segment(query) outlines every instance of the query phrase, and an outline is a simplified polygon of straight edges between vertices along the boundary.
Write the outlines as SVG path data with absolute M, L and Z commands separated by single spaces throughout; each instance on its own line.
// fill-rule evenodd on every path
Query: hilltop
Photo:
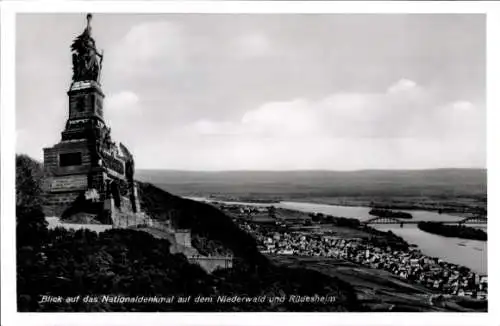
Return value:
M 23 154 L 16 158 L 17 222 L 17 271 L 18 311 L 231 311 L 359 311 L 363 309 L 358 304 L 351 286 L 335 277 L 331 277 L 309 269 L 284 267 L 272 263 L 258 251 L 254 239 L 232 223 L 231 219 L 213 207 L 181 198 L 165 192 L 149 184 L 141 184 L 140 191 L 143 197 L 143 208 L 156 219 L 164 219 L 173 215 L 182 227 L 190 228 L 194 235 L 193 244 L 200 251 L 231 251 L 238 260 L 232 269 L 218 270 L 209 275 L 198 266 L 190 264 L 183 254 L 170 254 L 170 244 L 167 240 L 157 239 L 145 232 L 129 229 L 113 229 L 98 233 L 86 230 L 72 231 L 60 228 L 49 230 L 40 206 L 42 195 L 42 165 Z M 189 296 L 264 296 L 268 298 L 286 295 L 315 295 L 336 296 L 337 302 L 330 304 L 278 304 L 267 302 L 256 304 L 146 304 L 111 303 L 99 302 L 85 304 L 81 302 L 54 304 L 39 302 L 43 295 L 62 296 L 100 296 L 105 294 L 127 296 Z

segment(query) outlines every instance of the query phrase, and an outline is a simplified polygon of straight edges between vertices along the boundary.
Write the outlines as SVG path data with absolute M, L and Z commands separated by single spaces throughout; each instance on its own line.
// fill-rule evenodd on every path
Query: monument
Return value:
M 99 52 L 93 39 L 91 25 L 92 15 L 88 13 L 86 29 L 76 37 L 71 46 L 73 70 L 71 86 L 67 93 L 69 100 L 69 112 L 65 127 L 61 134 L 61 141 L 52 147 L 44 149 L 45 199 L 44 208 L 46 216 L 55 216 L 81 222 L 112 224 L 118 226 L 128 226 L 144 223 L 145 214 L 141 213 L 136 183 L 134 179 L 134 160 L 132 155 L 123 144 L 114 142 L 111 137 L 111 130 L 104 121 L 103 108 L 104 94 L 100 85 L 103 57 L 103 51 Z

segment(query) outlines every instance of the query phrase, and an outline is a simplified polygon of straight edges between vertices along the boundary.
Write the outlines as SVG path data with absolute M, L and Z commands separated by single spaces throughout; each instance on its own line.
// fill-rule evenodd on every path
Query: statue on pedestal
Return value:
M 94 39 L 92 38 L 91 27 L 90 23 L 92 18 L 92 14 L 87 14 L 87 25 L 83 33 L 76 38 L 71 45 L 73 66 L 73 76 L 72 78 L 73 82 L 84 81 L 92 81 L 99 82 L 102 65 L 103 56 L 103 52 L 100 53 L 96 48 Z

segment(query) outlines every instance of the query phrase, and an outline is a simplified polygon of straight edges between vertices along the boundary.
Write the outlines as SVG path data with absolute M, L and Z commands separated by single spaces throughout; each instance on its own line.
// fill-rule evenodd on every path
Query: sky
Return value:
M 465 168 L 486 168 L 486 31 L 484 15 L 327 14 L 323 15 L 187 14 L 94 14 L 92 25 L 97 47 L 104 50 L 102 87 L 105 94 L 104 115 L 114 140 L 124 143 L 133 154 L 138 169 L 213 170 L 331 170 Z M 72 80 L 70 43 L 86 26 L 85 14 L 20 14 L 16 19 L 16 150 L 42 161 L 44 148 L 58 143 L 68 115 L 68 99 L 66 94 Z

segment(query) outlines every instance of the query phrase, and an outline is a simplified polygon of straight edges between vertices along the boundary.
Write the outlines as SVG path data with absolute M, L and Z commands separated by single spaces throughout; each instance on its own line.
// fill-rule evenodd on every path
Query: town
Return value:
M 239 205 L 223 205 L 214 203 L 221 209 L 233 217 L 241 228 L 255 237 L 263 254 L 274 255 L 315 256 L 340 259 L 371 268 L 385 270 L 409 282 L 413 282 L 424 286 L 444 295 L 452 295 L 463 296 L 481 300 L 487 300 L 488 281 L 486 275 L 480 275 L 465 267 L 446 262 L 441 259 L 424 255 L 418 248 L 411 246 L 406 249 L 399 247 L 395 249 L 388 246 L 382 246 L 367 239 L 354 237 L 350 238 L 340 237 L 330 230 L 321 230 L 316 229 L 312 232 L 306 228 L 301 229 L 299 219 L 290 222 L 275 218 L 275 207 L 259 207 Z M 303 219 L 301 224 L 309 224 Z M 266 221 L 265 215 L 269 217 Z M 270 223 L 274 219 L 274 223 Z

